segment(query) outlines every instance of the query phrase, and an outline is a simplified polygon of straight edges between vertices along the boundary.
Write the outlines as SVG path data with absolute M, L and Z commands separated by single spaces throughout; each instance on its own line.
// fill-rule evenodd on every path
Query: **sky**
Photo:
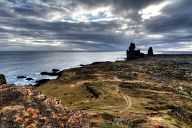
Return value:
M 146 51 L 150 45 L 153 47 L 154 51 L 192 51 L 192 0 L 0 0 L 0 51 L 77 51 L 110 51 L 127 50 L 129 43 L 134 42 L 137 48 L 141 49 L 142 51 Z

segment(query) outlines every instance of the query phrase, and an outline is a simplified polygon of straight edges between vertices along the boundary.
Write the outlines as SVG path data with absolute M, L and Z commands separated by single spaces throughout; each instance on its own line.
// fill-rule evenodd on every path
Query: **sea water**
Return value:
M 9 51 L 3 52 L 4 51 L 0 52 L 0 74 L 5 74 L 6 78 L 8 84 L 25 85 L 35 84 L 35 81 L 41 79 L 54 79 L 57 77 L 49 76 L 44 76 L 39 73 L 45 71 L 50 71 L 54 68 L 61 70 L 80 66 L 80 64 L 89 64 L 94 62 L 123 60 L 126 57 L 125 52 L 122 51 L 118 52 L 41 52 L 27 51 L 7 52 Z M 19 79 L 16 77 L 21 75 L 26 76 L 34 79 L 35 80 L 28 81 L 25 79 Z

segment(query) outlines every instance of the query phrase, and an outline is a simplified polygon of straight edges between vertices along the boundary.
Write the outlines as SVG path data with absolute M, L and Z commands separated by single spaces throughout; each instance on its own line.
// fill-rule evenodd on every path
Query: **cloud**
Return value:
M 90 1 L 81 0 L 6 0 L 8 1 L 0 0 L 1 7 L 0 10 L 0 50 L 72 50 L 97 51 L 126 50 L 128 44 L 133 41 L 143 50 L 147 50 L 148 46 L 152 46 L 158 50 L 164 50 L 162 51 L 173 49 L 173 44 L 175 49 L 192 50 L 191 47 L 192 37 L 190 33 L 192 32 L 191 26 L 192 22 L 192 17 L 190 14 L 192 13 L 191 4 L 191 0 L 138 0 L 88 0 Z
M 192 11 L 191 7 L 192 1 L 190 0 L 177 0 L 175 4 L 174 3 L 170 4 L 163 9 L 162 12 L 163 13 L 162 15 L 146 21 L 146 27 L 150 32 L 165 33 L 175 31 L 185 31 L 190 30 L 191 32 L 192 28 L 190 26 L 192 23 L 192 14 L 191 16 Z

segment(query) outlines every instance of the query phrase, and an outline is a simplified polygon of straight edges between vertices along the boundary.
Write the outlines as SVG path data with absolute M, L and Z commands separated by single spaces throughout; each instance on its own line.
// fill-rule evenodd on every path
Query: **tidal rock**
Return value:
M 33 78 L 27 78 L 25 79 L 29 81 L 34 80 Z
M 59 72 L 61 70 L 57 69 L 52 69 L 52 72 Z
M 55 76 L 59 76 L 61 72 L 41 72 L 40 74 L 42 75 Z
M 2 84 L 6 84 L 6 80 L 4 75 L 2 74 L 0 74 L 0 86 Z
M 18 79 L 23 79 L 27 77 L 22 75 L 21 76 L 17 76 Z

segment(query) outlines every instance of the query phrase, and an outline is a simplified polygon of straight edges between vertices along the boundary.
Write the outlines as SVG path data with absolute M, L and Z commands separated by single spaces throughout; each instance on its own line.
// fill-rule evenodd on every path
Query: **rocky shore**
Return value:
M 67 111 L 63 106 L 60 99 L 58 98 L 48 98 L 38 90 L 35 88 L 31 86 L 23 86 L 7 85 L 6 82 L 4 75 L 0 75 L 0 123 L 1 121 L 0 126 L 2 128 L 89 128 L 90 126 L 90 122 L 87 114 L 81 111 Z
M 23 86 L 7 85 L 4 75 L 0 75 L 0 100 L 1 104 L 0 117 L 1 126 L 0 127 L 5 128 L 11 127 L 16 128 L 49 128 L 86 128 L 90 127 L 97 128 L 181 128 L 192 128 L 192 55 L 157 55 L 155 56 L 150 56 L 134 60 L 111 62 L 97 62 L 87 65 L 83 65 L 79 68 L 66 69 L 66 70 L 59 72 L 59 77 L 54 80 L 46 80 L 36 86 Z
M 60 97 L 64 107 L 70 110 L 79 109 L 87 113 L 91 119 L 91 123 L 94 128 L 161 128 L 192 128 L 192 55 L 157 55 L 155 56 L 150 56 L 134 60 L 111 62 L 99 62 L 88 65 L 83 65 L 79 68 L 73 68 L 62 71 L 60 76 L 55 80 L 51 80 L 39 86 L 38 89 L 40 90 L 50 98 L 56 97 Z

